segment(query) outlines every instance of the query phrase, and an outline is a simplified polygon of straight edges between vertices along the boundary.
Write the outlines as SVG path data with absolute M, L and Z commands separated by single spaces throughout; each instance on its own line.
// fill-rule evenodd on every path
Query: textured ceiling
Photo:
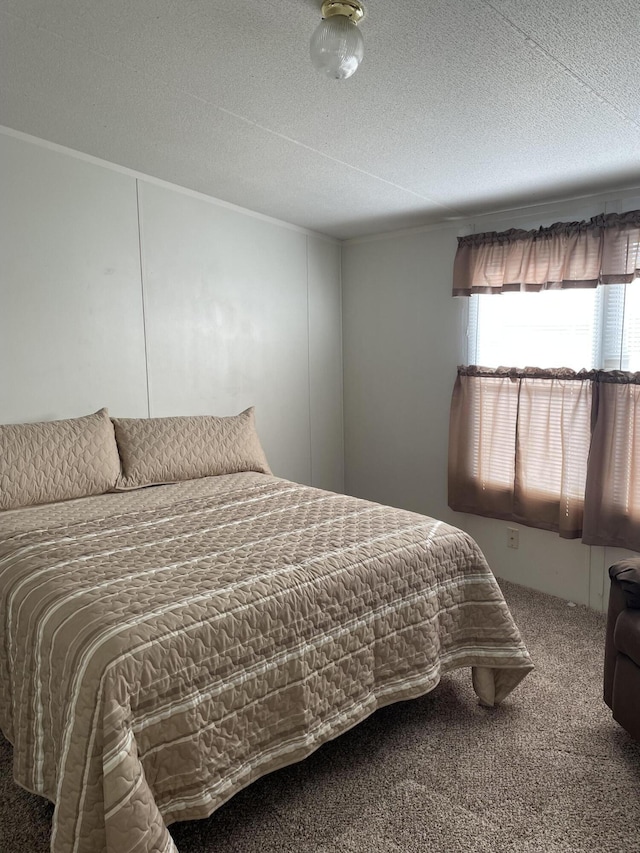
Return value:
M 369 0 L 364 22 L 365 58 L 355 77 L 343 82 L 323 78 L 310 65 L 307 42 L 319 19 L 319 0 L 133 0 L 0 0 L 0 124 L 339 238 L 435 222 L 480 212 L 640 184 L 640 7 L 636 0 L 448 0 L 399 0 L 395 3 Z

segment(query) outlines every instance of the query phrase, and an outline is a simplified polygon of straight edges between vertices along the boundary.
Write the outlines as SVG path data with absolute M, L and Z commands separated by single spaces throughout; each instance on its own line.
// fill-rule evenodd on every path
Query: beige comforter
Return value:
M 165 826 L 174 821 L 206 816 L 257 777 L 301 758 L 385 704 L 425 693 L 436 686 L 443 671 L 473 665 L 475 688 L 485 702 L 501 701 L 531 668 L 530 659 L 489 568 L 475 543 L 463 532 L 430 518 L 256 474 L 238 474 L 0 514 L 0 727 L 14 745 L 15 778 L 21 785 L 56 802 L 51 847 L 57 853 L 157 853 L 176 850 Z

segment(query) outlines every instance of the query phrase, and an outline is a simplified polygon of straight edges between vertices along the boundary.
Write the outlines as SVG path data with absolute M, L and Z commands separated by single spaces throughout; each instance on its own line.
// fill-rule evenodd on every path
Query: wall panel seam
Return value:
M 302 234 L 314 236 L 333 244 L 339 244 L 342 239 L 303 226 L 226 201 L 208 193 L 192 189 L 145 173 L 51 141 L 0 124 L 0 134 L 5 136 L 14 138 L 52 151 L 56 151 L 79 160 L 132 177 L 137 180 L 143 180 L 148 183 L 181 193 L 190 197 L 199 199 L 216 206 Z
M 308 425 L 309 433 L 309 469 L 310 485 L 314 485 L 313 446 L 312 407 L 312 389 L 313 385 L 312 381 L 311 358 L 311 325 L 310 284 L 309 259 L 309 236 L 305 234 L 306 268 L 306 290 L 307 312 L 307 355 L 308 363 L 307 367 L 308 381 Z
M 343 281 L 342 254 L 342 244 L 338 248 L 339 307 L 340 358 L 341 371 L 340 369 L 340 415 L 341 437 L 342 467 L 341 486 L 342 492 L 346 491 L 346 454 L 345 431 L 345 376 L 344 353 L 344 304 Z
M 145 369 L 147 404 L 147 416 L 151 418 L 150 385 L 148 344 L 147 331 L 145 281 L 146 274 L 144 260 L 142 230 L 139 191 L 139 179 L 135 178 L 136 190 L 136 198 L 139 260 L 140 285 L 142 312 L 142 326 L 144 346 Z

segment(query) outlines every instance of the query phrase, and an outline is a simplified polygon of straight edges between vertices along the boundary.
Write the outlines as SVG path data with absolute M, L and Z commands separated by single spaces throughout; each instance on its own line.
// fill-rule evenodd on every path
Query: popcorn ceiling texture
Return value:
M 155 0 L 131 2 L 3 0 L 0 11 L 0 114 L 5 125 L 279 219 L 342 238 L 434 222 L 464 215 L 636 184 L 640 148 L 636 8 L 629 0 L 602 0 L 598 3 L 504 0 L 464 3 L 405 0 L 399 8 L 371 0 L 361 26 L 366 54 L 357 75 L 343 83 L 327 80 L 311 67 L 308 39 L 320 20 L 320 0 L 283 0 L 276 15 L 268 4 L 252 4 L 250 13 L 237 15 L 238 0 L 191 0 L 186 4 Z

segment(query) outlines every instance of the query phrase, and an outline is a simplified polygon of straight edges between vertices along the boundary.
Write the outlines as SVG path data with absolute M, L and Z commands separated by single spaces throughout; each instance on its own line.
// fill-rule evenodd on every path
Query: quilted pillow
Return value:
M 26 424 L 0 425 L 0 511 L 102 494 L 113 488 L 120 473 L 120 464 L 113 426 L 105 408 L 94 414 L 73 419 Z
M 135 419 L 113 419 L 117 443 L 122 464 L 122 475 L 117 484 L 117 490 L 134 489 L 149 485 L 164 484 L 216 475 L 253 471 L 267 474 L 271 472 L 255 428 L 253 406 L 236 416 L 226 417 L 201 416 Z

